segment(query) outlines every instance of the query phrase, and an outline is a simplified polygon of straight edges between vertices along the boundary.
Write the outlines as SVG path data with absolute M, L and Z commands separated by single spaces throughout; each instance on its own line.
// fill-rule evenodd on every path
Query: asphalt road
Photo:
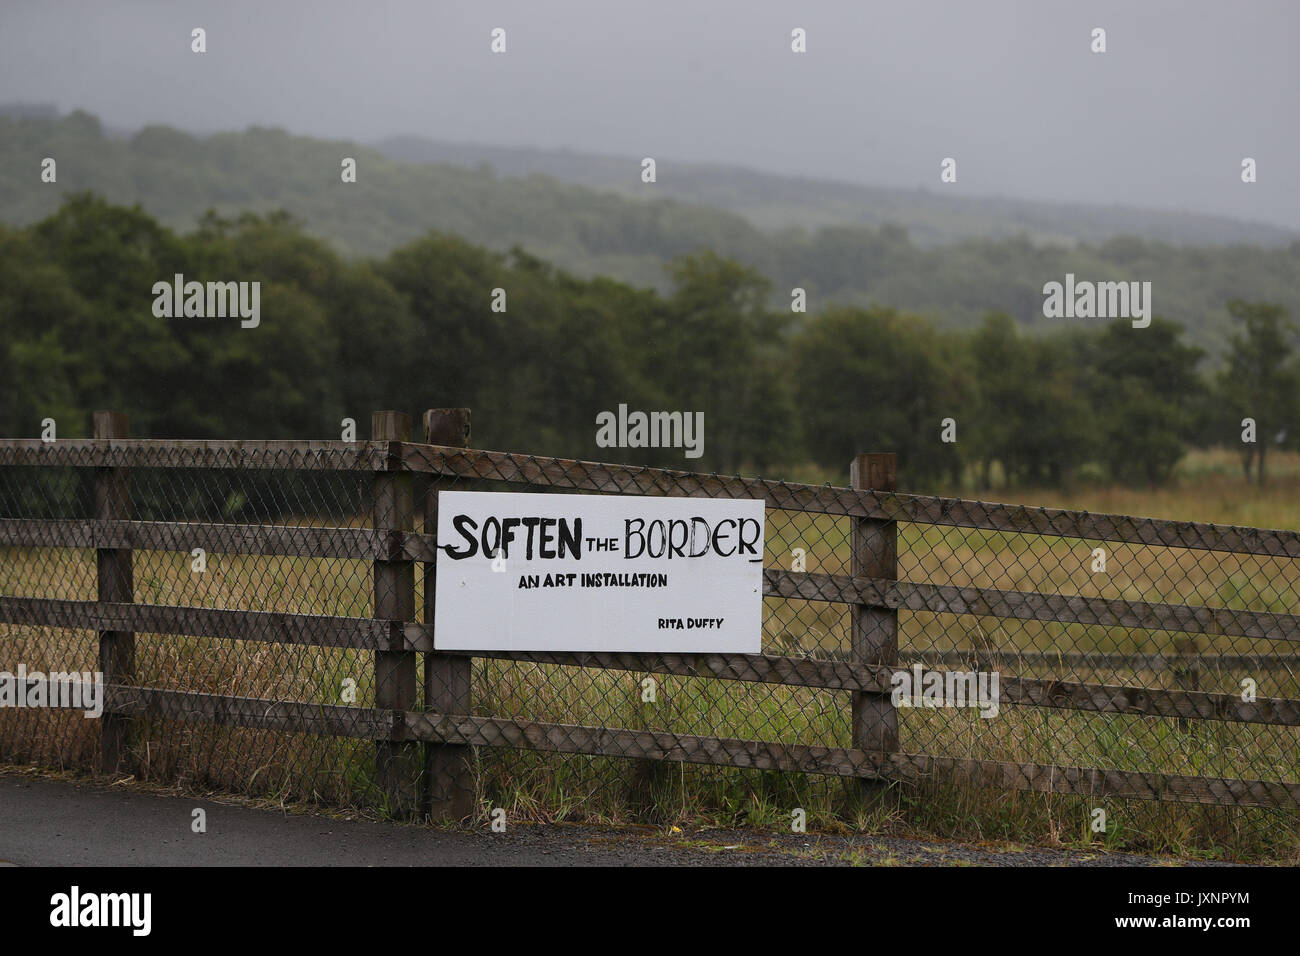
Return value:
M 862 865 L 1129 866 L 1176 862 L 1139 856 L 1032 848 L 1023 850 L 896 838 L 713 830 L 670 833 L 658 828 L 606 828 L 572 825 L 515 824 L 498 834 L 487 828 L 454 830 L 279 811 L 183 796 L 161 795 L 128 786 L 107 788 L 19 773 L 0 773 L 0 865 L 29 866 L 500 866 L 633 866 L 642 865 L 775 866 Z M 193 811 L 200 807 L 206 812 L 206 833 L 192 833 Z

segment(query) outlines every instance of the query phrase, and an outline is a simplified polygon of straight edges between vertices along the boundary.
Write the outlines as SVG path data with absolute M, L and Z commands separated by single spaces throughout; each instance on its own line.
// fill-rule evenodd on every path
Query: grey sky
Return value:
M 205 0 L 198 2 L 0 0 L 0 101 L 50 101 L 95 112 L 110 126 L 134 127 L 159 122 L 203 132 L 272 124 L 305 134 L 370 141 L 392 134 L 657 157 L 662 178 L 671 159 L 718 162 L 867 184 L 954 189 L 963 193 L 1152 206 L 1223 214 L 1300 228 L 1300 123 L 1300 5 L 1292 0 L 1093 2 L 881 2 L 814 0 L 808 2 L 529 0 L 514 2 Z M 940 186 L 939 163 L 947 155 L 958 161 L 958 184 Z M 489 53 L 489 31 L 498 25 L 509 31 L 506 55 Z M 207 29 L 209 53 L 191 54 L 188 34 L 195 25 Z M 1242 185 L 1239 162 L 1248 155 L 1259 162 L 1259 183 Z M 1090 53 L 1090 30 L 1105 27 L 1109 53 Z M 790 52 L 791 28 L 807 29 L 808 53 Z

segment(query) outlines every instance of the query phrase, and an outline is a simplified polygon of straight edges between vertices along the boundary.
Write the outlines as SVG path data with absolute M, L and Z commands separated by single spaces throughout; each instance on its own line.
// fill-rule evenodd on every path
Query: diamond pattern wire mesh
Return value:
M 134 627 L 134 685 L 148 689 L 312 705 L 340 734 L 321 734 L 181 720 L 172 697 L 132 723 L 132 764 L 142 778 L 363 806 L 384 801 L 376 776 L 373 709 L 399 698 L 415 711 L 458 694 L 462 671 L 415 668 L 416 654 L 396 654 L 376 687 L 375 626 L 376 584 L 395 587 L 402 620 L 425 622 L 425 563 L 405 560 L 378 578 L 374 560 L 393 556 L 372 532 L 377 496 L 387 502 L 380 524 L 423 532 L 426 492 L 443 488 L 575 493 L 671 494 L 768 498 L 763 654 L 798 661 L 851 661 L 854 530 L 863 516 L 898 518 L 898 584 L 882 602 L 898 609 L 898 668 L 997 672 L 1005 698 L 993 720 L 969 708 L 899 708 L 898 749 L 905 754 L 1002 763 L 992 780 L 1033 788 L 1034 765 L 1128 771 L 1153 777 L 1152 796 L 1168 785 L 1164 775 L 1292 784 L 1292 788 L 1203 786 L 1222 806 L 1177 808 L 1191 820 L 1293 828 L 1298 767 L 1296 613 L 1300 611 L 1300 549 L 1296 534 L 1056 513 L 963 501 L 871 493 L 412 445 L 397 446 L 401 465 L 366 454 L 341 455 L 342 443 L 313 443 L 337 459 L 324 468 L 303 452 L 267 443 L 257 458 L 227 442 L 228 453 L 162 453 L 130 469 L 131 563 L 134 603 L 178 609 L 154 627 Z M 680 661 L 642 659 L 619 670 L 516 657 L 475 657 L 468 671 L 470 717 L 503 719 L 523 728 L 555 724 L 650 732 L 660 737 L 606 736 L 640 759 L 689 736 L 822 748 L 853 748 L 850 690 L 683 674 Z M 853 789 L 829 776 L 756 770 L 746 750 L 723 742 L 714 754 L 740 763 L 734 767 L 478 746 L 471 754 L 478 809 L 499 806 L 536 815 L 663 816 L 676 801 L 732 821 L 770 806 L 829 806 Z M 25 519 L 23 533 L 0 540 L 0 597 L 96 601 L 98 538 L 77 537 L 74 524 L 96 516 L 96 468 L 30 463 L 0 443 L 0 519 Z M 1202 716 L 1236 715 L 1246 678 L 1260 697 L 1285 699 L 1272 723 L 1054 706 L 1013 706 L 1004 700 L 1017 681 L 1118 686 L 1132 692 L 1189 691 Z M 0 760 L 93 770 L 100 747 L 97 724 L 70 711 L 0 708 Z M 0 671 L 95 670 L 98 658 L 97 631 L 8 616 L 0 622 Z M 1147 826 L 1160 810 L 1145 802 L 1108 801 L 1129 828 Z M 261 530 L 298 528 L 312 543 L 307 556 Z M 584 746 L 570 730 L 542 727 L 561 751 Z M 927 795 L 947 784 L 932 766 L 915 781 Z M 1103 798 L 1077 792 L 1057 799 L 1085 810 Z M 1235 540 L 1268 554 L 1206 549 Z M 1225 817 L 1241 795 L 1256 809 Z M 1043 795 L 1019 792 L 1006 802 L 1031 804 Z M 37 519 L 63 523 L 45 538 Z M 206 569 L 198 570 L 192 548 L 205 548 Z

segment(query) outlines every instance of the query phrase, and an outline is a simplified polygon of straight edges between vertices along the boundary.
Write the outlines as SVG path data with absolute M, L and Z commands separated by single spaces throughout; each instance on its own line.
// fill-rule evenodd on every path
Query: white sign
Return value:
M 440 491 L 438 499 L 437 558 L 434 645 L 444 650 L 613 651 L 676 653 L 761 653 L 764 505 L 763 501 L 630 496 L 528 494 Z

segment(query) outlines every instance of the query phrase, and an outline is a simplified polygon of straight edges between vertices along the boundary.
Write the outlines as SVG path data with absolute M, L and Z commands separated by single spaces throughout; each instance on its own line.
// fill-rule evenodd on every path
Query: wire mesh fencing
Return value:
M 1147 831 L 1201 846 L 1245 831 L 1261 853 L 1291 846 L 1300 784 L 1296 655 L 1300 534 L 906 495 L 883 489 L 822 487 L 480 451 L 414 442 L 149 442 L 0 442 L 0 673 L 12 676 L 0 712 L 0 761 L 106 771 L 160 781 L 339 804 L 390 807 L 419 792 L 424 806 L 603 818 L 664 819 L 692 813 L 722 820 L 786 820 L 796 807 L 830 821 L 863 804 L 863 780 L 900 784 L 891 812 L 935 825 L 1024 828 L 1087 828 L 1100 808 L 1134 841 Z M 762 655 L 435 652 L 436 494 L 441 489 L 762 499 L 766 504 Z M 102 673 L 105 713 L 121 734 L 69 706 L 28 706 L 39 683 L 52 695 L 55 675 Z

